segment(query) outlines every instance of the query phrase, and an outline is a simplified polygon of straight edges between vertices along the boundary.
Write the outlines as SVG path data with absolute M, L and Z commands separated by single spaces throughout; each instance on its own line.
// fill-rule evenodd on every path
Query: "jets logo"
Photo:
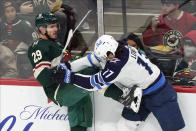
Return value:
M 172 48 L 179 48 L 180 42 L 180 41 L 183 36 L 179 31 L 175 30 L 171 30 L 167 32 L 166 33 L 163 37 L 163 41 L 164 45 L 168 46 Z
M 100 40 L 96 43 L 96 47 L 98 47 L 103 43 L 102 40 Z

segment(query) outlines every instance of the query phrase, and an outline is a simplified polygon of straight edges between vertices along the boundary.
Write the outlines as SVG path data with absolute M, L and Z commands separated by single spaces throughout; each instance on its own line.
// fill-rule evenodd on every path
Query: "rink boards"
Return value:
M 69 131 L 69 126 L 67 112 L 67 107 L 58 107 L 45 96 L 43 89 L 40 84 L 33 80 L 13 80 L 1 79 L 0 82 L 0 131 L 7 131 L 8 129 L 12 129 L 9 131 L 16 131 L 20 130 L 29 131 L 55 131 L 53 130 L 62 131 Z M 103 97 L 100 93 L 95 92 L 92 96 L 94 100 L 94 122 L 93 127 L 87 131 L 115 131 L 115 127 L 118 120 L 120 116 L 123 106 L 115 101 L 109 98 Z M 196 126 L 195 122 L 196 116 L 195 112 L 196 108 L 196 104 L 194 102 L 196 99 L 196 87 L 187 87 L 175 86 L 175 88 L 178 93 L 178 99 L 181 110 L 185 120 L 186 127 L 180 131 L 192 131 L 196 130 Z M 157 121 L 151 113 L 145 122 L 142 123 L 138 130 L 139 131 L 161 131 L 160 127 Z

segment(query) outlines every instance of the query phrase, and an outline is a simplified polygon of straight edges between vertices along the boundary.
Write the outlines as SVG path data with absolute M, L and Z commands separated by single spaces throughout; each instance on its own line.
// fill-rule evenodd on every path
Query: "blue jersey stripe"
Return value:
M 95 75 L 93 75 L 92 77 L 91 75 L 90 81 L 93 87 L 97 87 L 100 91 L 102 89 L 100 85 L 101 84 L 96 83 L 95 80 Z
M 160 73 L 161 77 L 158 77 L 159 80 L 155 83 L 146 89 L 143 90 L 143 95 L 146 95 L 151 93 L 157 90 L 162 87 L 163 87 L 164 83 L 165 85 L 166 80 L 164 75 L 161 71 L 161 75 Z
M 101 62 L 98 57 L 94 54 L 94 56 L 98 62 Z
M 112 84 L 108 82 L 106 83 L 105 83 L 102 77 L 100 72 L 99 71 L 98 77 L 100 82 L 108 86 Z
M 92 53 L 91 53 L 87 55 L 87 57 L 90 63 L 93 67 L 96 66 L 95 63 L 94 65 L 91 59 L 91 57 Z
M 102 86 L 105 84 L 101 82 L 100 82 L 99 78 L 97 77 L 99 77 L 96 73 L 95 78 L 95 82 L 101 85 Z

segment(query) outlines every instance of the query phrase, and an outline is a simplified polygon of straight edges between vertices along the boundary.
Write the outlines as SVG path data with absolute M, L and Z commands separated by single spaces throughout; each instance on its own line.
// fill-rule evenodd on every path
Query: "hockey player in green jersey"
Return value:
M 29 48 L 28 51 L 28 57 L 33 67 L 34 76 L 43 86 L 45 92 L 48 98 L 49 98 L 55 103 L 61 106 L 67 106 L 68 108 L 68 117 L 71 129 L 71 131 L 86 131 L 88 127 L 92 126 L 92 106 L 91 99 L 89 94 L 90 92 L 84 90 L 73 85 L 67 84 L 60 84 L 54 83 L 51 79 L 50 74 L 50 70 L 53 66 L 54 61 L 56 61 L 61 54 L 62 52 L 63 47 L 57 40 L 58 24 L 56 17 L 51 13 L 40 13 L 42 14 L 38 14 L 35 20 L 35 24 L 39 31 L 40 35 L 40 39 L 32 44 Z

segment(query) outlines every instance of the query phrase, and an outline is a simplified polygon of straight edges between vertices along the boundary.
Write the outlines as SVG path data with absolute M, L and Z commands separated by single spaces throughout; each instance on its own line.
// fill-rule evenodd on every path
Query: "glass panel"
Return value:
M 196 8 L 196 1 L 192 0 L 191 1 L 181 0 L 147 0 L 149 1 L 141 0 L 104 0 L 104 20 L 105 34 L 111 34 L 118 40 L 126 39 L 130 32 L 135 33 L 139 37 L 143 44 L 142 48 L 150 59 L 154 63 L 163 71 L 168 79 L 174 84 L 195 85 L 195 64 L 194 64 L 196 56 L 196 41 L 194 37 L 192 37 L 196 35 L 196 20 L 195 16 Z M 181 78 L 185 76 L 187 78 Z
M 72 54 L 83 55 L 88 51 L 90 51 L 93 47 L 90 45 L 93 44 L 97 38 L 97 25 L 96 0 L 63 0 L 62 7 L 59 0 L 57 0 L 59 2 L 55 2 L 56 0 L 16 0 L 11 0 L 9 1 L 2 1 L 0 11 L 1 15 L 0 36 L 0 43 L 1 61 L 1 69 L 0 78 L 11 78 L 34 79 L 32 67 L 28 59 L 27 54 L 28 47 L 35 41 L 39 38 L 39 32 L 35 25 L 35 17 L 40 13 L 52 11 L 56 16 L 58 20 L 59 24 L 58 41 L 65 45 L 67 36 L 70 29 L 75 29 L 79 24 L 79 26 L 75 31 L 73 38 L 67 48 L 70 52 L 72 49 Z
M 72 6 L 75 12 L 76 22 L 75 27 L 77 27 L 82 20 L 83 18 L 84 20 L 78 29 L 79 32 L 81 32 L 81 35 L 76 32 L 77 39 L 73 42 L 73 44 L 77 44 L 78 42 L 80 43 L 78 47 L 76 48 L 74 48 L 74 50 L 79 51 L 81 51 L 87 48 L 88 48 L 88 50 L 92 49 L 91 44 L 92 46 L 97 38 L 97 12 L 96 14 L 97 8 L 97 4 L 96 0 L 64 0 L 64 3 L 68 5 Z M 90 13 L 87 12 L 90 11 Z M 84 18 L 85 16 L 85 20 Z

